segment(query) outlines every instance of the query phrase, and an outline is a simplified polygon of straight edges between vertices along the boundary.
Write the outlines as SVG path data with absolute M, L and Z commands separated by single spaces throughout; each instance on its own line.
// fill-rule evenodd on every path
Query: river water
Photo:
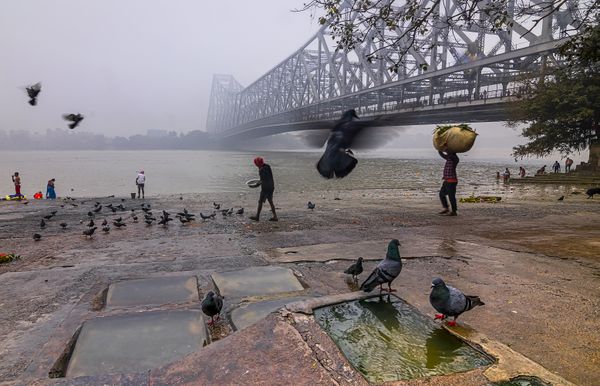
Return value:
M 307 152 L 242 152 L 220 151 L 60 151 L 0 152 L 0 195 L 14 193 L 10 176 L 18 170 L 22 178 L 22 192 L 30 198 L 38 189 L 45 193 L 46 181 L 56 177 L 56 189 L 58 196 L 90 197 L 111 195 L 126 196 L 135 191 L 135 177 L 140 169 L 146 170 L 146 192 L 147 196 L 195 193 L 228 192 L 248 192 L 245 181 L 258 177 L 257 170 L 251 160 L 260 153 L 272 167 L 278 192 L 326 190 L 333 191 L 375 189 L 397 189 L 409 194 L 434 195 L 439 189 L 444 161 L 431 149 L 422 150 L 357 153 L 359 164 L 349 177 L 338 180 L 325 180 L 317 173 L 315 166 L 320 154 Z M 511 195 L 517 197 L 541 191 L 553 194 L 557 191 L 555 187 L 524 187 L 507 185 L 496 181 L 495 174 L 508 166 L 516 176 L 519 165 L 509 158 L 499 160 L 472 159 L 464 155 L 458 167 L 459 183 L 459 195 L 474 194 Z M 544 164 L 543 159 L 525 164 L 526 169 L 531 173 Z

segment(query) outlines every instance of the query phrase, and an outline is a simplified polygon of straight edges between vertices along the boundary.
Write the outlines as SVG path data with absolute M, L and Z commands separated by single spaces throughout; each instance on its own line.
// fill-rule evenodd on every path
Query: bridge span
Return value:
M 375 61 L 366 61 L 366 55 L 376 50 L 367 34 L 363 43 L 350 50 L 336 49 L 326 24 L 308 42 L 249 86 L 243 87 L 230 75 L 214 75 L 206 128 L 216 139 L 234 139 L 251 138 L 299 130 L 314 130 L 326 128 L 347 109 L 354 108 L 362 119 L 375 119 L 383 125 L 405 125 L 502 121 L 507 119 L 506 102 L 528 91 L 524 80 L 540 76 L 549 67 L 560 65 L 561 58 L 556 55 L 557 48 L 569 39 L 573 31 L 577 31 L 578 21 L 583 10 L 578 10 L 576 1 L 568 1 L 569 6 L 547 18 L 528 33 L 531 23 L 531 19 L 519 19 L 518 1 L 514 0 L 509 3 L 513 18 L 511 30 L 496 32 L 484 25 L 460 29 L 453 26 L 433 30 L 417 42 L 420 47 L 430 47 L 426 50 L 406 47 L 402 68 L 396 73 L 389 71 L 395 52 L 390 52 Z M 459 11 L 460 0 L 444 0 L 444 9 L 438 9 L 440 18 Z M 399 25 L 394 31 L 382 30 L 375 32 L 401 34 L 408 26 Z M 422 6 L 426 7 L 433 0 L 421 0 Z M 530 18 L 535 16 L 535 12 L 527 12 Z

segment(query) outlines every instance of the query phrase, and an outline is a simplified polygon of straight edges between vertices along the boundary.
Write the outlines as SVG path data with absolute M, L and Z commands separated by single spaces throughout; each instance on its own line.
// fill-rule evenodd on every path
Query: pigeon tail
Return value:
M 29 104 L 32 106 L 36 106 L 37 102 L 36 99 L 33 98 L 29 100 Z
M 396 277 L 392 275 L 379 268 L 376 268 L 365 281 L 361 284 L 360 289 L 366 292 L 370 292 L 379 285 L 386 283 L 390 283 Z
M 466 310 L 470 310 L 477 306 L 482 306 L 486 304 L 477 296 L 466 295 L 467 302 L 467 306 Z
M 342 178 L 350 174 L 357 164 L 358 160 L 353 155 L 352 151 L 349 149 L 345 150 L 341 149 L 326 151 L 317 164 L 317 169 L 321 176 L 330 179 L 335 177 Z

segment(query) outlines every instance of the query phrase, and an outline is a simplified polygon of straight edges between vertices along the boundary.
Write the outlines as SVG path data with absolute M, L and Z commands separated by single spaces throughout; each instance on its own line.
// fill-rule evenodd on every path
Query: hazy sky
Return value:
M 80 129 L 106 134 L 110 136 L 144 133 L 146 129 L 204 130 L 212 76 L 216 73 L 233 74 L 242 85 L 247 85 L 285 58 L 311 37 L 319 27 L 308 12 L 296 13 L 290 11 L 302 6 L 304 0 L 215 0 L 211 1 L 189 0 L 1 0 L 0 8 L 0 130 L 23 129 L 37 131 L 67 126 L 61 115 L 68 112 L 80 112 L 87 116 Z M 28 106 L 24 86 L 42 81 L 42 91 L 37 107 Z

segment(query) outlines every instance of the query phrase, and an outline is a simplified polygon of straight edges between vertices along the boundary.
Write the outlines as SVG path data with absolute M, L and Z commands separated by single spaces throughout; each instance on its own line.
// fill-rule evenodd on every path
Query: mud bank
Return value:
M 591 385 L 600 383 L 600 335 L 597 328 L 600 311 L 600 200 L 587 200 L 583 197 L 568 197 L 564 202 L 544 201 L 505 201 L 499 204 L 461 204 L 457 218 L 437 216 L 438 201 L 405 196 L 392 190 L 362 191 L 294 193 L 275 196 L 280 222 L 251 222 L 246 216 L 253 214 L 256 196 L 247 194 L 191 195 L 147 199 L 156 215 L 163 209 L 173 214 L 185 208 L 195 214 L 212 212 L 215 200 L 225 207 L 245 207 L 245 215 L 218 216 L 210 220 L 181 225 L 177 219 L 166 227 L 143 224 L 139 200 L 113 198 L 68 202 L 31 201 L 28 205 L 12 202 L 0 202 L 0 252 L 17 252 L 23 259 L 0 266 L 0 380 L 10 384 L 65 382 L 46 377 L 83 319 L 94 317 L 102 306 L 102 295 L 111 283 L 132 279 L 186 274 L 197 277 L 199 297 L 215 287 L 210 274 L 257 266 L 276 265 L 292 269 L 305 288 L 298 296 L 320 296 L 346 293 L 357 289 L 341 272 L 359 255 L 367 260 L 362 280 L 384 255 L 389 238 L 399 238 L 405 263 L 401 276 L 393 284 L 399 295 L 426 315 L 434 315 L 428 300 L 430 279 L 441 275 L 447 282 L 484 299 L 486 305 L 462 316 L 460 322 L 537 362 L 550 371 L 576 384 Z M 366 382 L 339 357 L 326 367 L 314 354 L 299 347 L 294 353 L 309 380 L 327 383 Z M 123 204 L 127 210 L 116 213 L 101 211 L 94 221 L 122 217 L 128 226 L 89 238 L 82 236 L 93 202 Z M 247 299 L 226 299 L 224 322 L 210 331 L 212 341 L 223 340 L 213 351 L 231 346 L 226 342 L 237 334 L 227 319 L 232 310 L 244 305 Z M 301 341 L 296 332 L 283 329 L 275 340 L 265 342 L 264 349 L 288 338 Z M 281 364 L 281 379 L 296 380 L 298 368 Z M 54 210 L 58 212 L 41 231 L 40 218 Z M 262 346 L 239 339 L 241 347 L 260 351 Z M 141 220 L 134 224 L 129 209 L 134 208 Z M 305 209 L 307 200 L 317 203 L 314 210 Z M 31 239 L 34 232 L 43 235 L 39 243 Z M 67 222 L 65 231 L 57 224 Z M 108 310 L 102 316 L 116 312 Z

